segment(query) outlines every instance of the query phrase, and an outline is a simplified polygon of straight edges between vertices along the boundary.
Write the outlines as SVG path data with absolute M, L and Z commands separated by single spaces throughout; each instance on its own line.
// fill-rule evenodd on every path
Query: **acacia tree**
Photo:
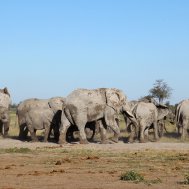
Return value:
M 156 80 L 155 84 L 154 82 L 154 86 L 153 88 L 149 90 L 150 95 L 157 99 L 158 99 L 159 105 L 161 102 L 162 104 L 165 99 L 169 99 L 171 95 L 172 88 L 170 88 L 166 82 L 162 79 L 158 79 L 160 80 Z

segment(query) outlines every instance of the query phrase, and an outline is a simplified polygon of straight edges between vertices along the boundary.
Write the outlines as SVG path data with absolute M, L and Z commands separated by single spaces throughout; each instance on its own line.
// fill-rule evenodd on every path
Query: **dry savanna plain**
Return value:
M 85 189 L 119 189 L 124 188 L 134 189 L 141 188 L 139 189 L 150 188 L 154 189 L 163 188 L 170 189 L 183 188 L 189 188 L 189 139 L 183 142 L 178 137 L 176 133 L 175 126 L 168 123 L 166 125 L 167 132 L 165 132 L 163 137 L 157 142 L 150 141 L 145 143 L 136 143 L 130 144 L 126 143 L 128 134 L 125 130 L 125 125 L 121 121 L 121 133 L 120 142 L 115 144 L 99 144 L 99 136 L 95 136 L 95 142 L 86 145 L 82 145 L 77 142 L 78 141 L 61 146 L 53 142 L 45 143 L 41 142 L 33 143 L 30 140 L 26 141 L 20 141 L 17 136 L 19 131 L 15 111 L 11 111 L 11 124 L 8 138 L 4 139 L 0 138 L 0 188 L 5 189 L 32 189 L 37 188 L 44 189 L 49 188 L 68 189 L 72 188 Z M 37 131 L 39 138 L 43 135 L 43 131 Z

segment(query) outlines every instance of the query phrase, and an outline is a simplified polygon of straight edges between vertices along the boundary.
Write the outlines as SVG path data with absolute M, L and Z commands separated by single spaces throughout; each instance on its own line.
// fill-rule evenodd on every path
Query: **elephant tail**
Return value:
M 16 117 L 18 118 L 15 120 L 15 126 L 18 123 L 19 126 L 21 126 L 22 125 L 25 124 L 26 120 L 25 120 L 25 116 L 23 115 L 23 112 L 19 111 L 18 110 L 16 111 Z M 16 122 L 18 122 L 16 123 Z
M 17 109 L 16 113 L 15 126 L 17 125 L 17 122 L 19 126 L 20 125 L 19 114 Z
M 180 109 L 181 105 L 179 105 L 178 107 L 177 105 L 176 113 L 175 122 L 176 120 L 176 125 L 180 124 L 179 123 L 180 117 Z
M 74 121 L 70 112 L 68 108 L 64 107 L 66 108 L 63 109 L 64 113 L 69 121 L 72 125 L 75 125 Z

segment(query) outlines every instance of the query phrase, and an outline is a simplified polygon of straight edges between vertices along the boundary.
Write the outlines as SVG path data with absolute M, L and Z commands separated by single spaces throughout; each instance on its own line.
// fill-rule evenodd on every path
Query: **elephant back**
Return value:
M 178 123 L 181 115 L 186 117 L 189 118 L 189 99 L 185 100 L 183 100 L 183 101 L 179 103 L 176 109 L 176 120 Z
M 73 104 L 80 104 L 80 106 L 85 105 L 89 105 L 93 103 L 91 102 L 96 102 L 100 104 L 104 104 L 106 101 L 105 93 L 105 89 L 101 88 L 103 89 L 96 89 L 92 90 L 88 89 L 77 89 L 75 90 L 67 96 L 65 101 L 67 105 L 68 104 L 70 103 Z

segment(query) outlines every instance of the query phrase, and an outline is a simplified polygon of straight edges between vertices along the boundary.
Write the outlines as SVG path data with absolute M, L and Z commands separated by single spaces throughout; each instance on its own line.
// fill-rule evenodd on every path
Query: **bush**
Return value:
M 127 172 L 122 174 L 120 178 L 121 180 L 128 181 L 135 181 L 139 182 L 144 181 L 144 177 L 138 173 L 132 170 L 133 171 L 129 171 Z
M 185 179 L 184 184 L 189 185 L 189 173 L 185 175 Z

